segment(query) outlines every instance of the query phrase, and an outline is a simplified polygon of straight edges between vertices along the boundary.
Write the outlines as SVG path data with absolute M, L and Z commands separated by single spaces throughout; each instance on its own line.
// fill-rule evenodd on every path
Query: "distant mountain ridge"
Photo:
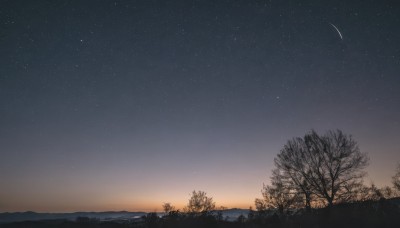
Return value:
M 131 219 L 142 216 L 148 214 L 145 212 L 139 212 L 117 211 L 93 212 L 83 212 L 61 213 L 41 213 L 30 211 L 25 212 L 10 212 L 0 213 L 0 223 L 16 222 L 21 221 L 29 221 L 48 220 L 63 219 L 70 220 L 74 220 L 79 217 L 97 218 L 101 220 L 112 219 Z
M 79 217 L 95 218 L 101 220 L 126 220 L 138 218 L 144 215 L 147 215 L 147 212 L 139 212 L 117 211 L 93 212 L 82 212 L 60 213 L 42 213 L 30 211 L 24 212 L 8 212 L 0 213 L 0 223 L 18 222 L 25 221 L 53 220 L 63 219 L 68 220 L 75 220 Z M 223 219 L 234 220 L 241 215 L 247 216 L 249 211 L 248 209 L 243 209 L 234 208 L 222 210 Z M 158 213 L 159 215 L 163 215 L 163 213 Z
M 83 217 L 97 219 L 104 221 L 109 220 L 132 220 L 140 218 L 140 217 L 149 214 L 146 212 L 140 212 L 118 211 L 90 212 L 83 212 L 61 213 L 41 213 L 30 211 L 24 212 L 8 212 L 0 213 L 0 223 L 5 223 L 27 221 L 52 220 L 75 220 L 79 217 Z M 223 220 L 234 221 L 241 215 L 248 217 L 249 209 L 232 208 L 232 209 L 217 210 L 214 212 L 222 212 Z M 372 202 L 373 204 L 380 205 L 388 204 L 400 208 L 400 197 L 396 197 L 382 201 L 376 201 Z M 370 202 L 360 202 L 358 203 L 350 203 L 336 206 L 342 207 L 348 205 L 365 204 Z M 165 215 L 162 212 L 157 214 L 160 216 Z

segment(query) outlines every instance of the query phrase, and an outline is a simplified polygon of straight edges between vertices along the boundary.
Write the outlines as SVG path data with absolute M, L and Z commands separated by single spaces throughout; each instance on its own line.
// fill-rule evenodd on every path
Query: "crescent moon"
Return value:
M 341 39 L 342 41 L 343 39 L 343 37 L 340 31 L 339 30 L 334 24 L 330 23 L 329 22 L 330 25 L 334 27 L 334 28 L 338 33 Z

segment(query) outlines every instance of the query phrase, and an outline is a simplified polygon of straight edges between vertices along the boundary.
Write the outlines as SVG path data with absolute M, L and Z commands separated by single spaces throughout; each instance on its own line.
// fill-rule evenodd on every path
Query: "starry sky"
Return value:
M 186 0 L 86 1 L 70 0 L 44 1 L 0 0 L 0 212 L 29 210 L 47 212 L 122 210 L 139 211 L 161 211 L 162 202 L 170 202 L 178 208 L 185 206 L 192 190 L 203 190 L 213 197 L 218 206 L 248 208 L 260 194 L 263 183 L 268 183 L 274 157 L 290 138 L 303 135 L 311 129 L 321 133 L 331 129 L 340 129 L 354 137 L 362 151 L 369 153 L 370 161 L 365 184 L 389 185 L 400 157 L 400 6 L 396 1 L 382 0 L 338 1 Z

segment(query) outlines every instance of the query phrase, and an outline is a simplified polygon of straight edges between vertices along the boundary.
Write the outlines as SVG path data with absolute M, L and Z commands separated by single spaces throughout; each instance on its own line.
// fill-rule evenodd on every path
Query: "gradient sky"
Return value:
M 161 210 L 162 202 L 169 202 L 181 209 L 186 203 L 192 190 L 203 190 L 213 197 L 219 206 L 248 208 L 260 194 L 263 183 L 268 183 L 274 157 L 288 140 L 314 129 L 321 133 L 331 129 L 340 129 L 354 137 L 363 152 L 369 153 L 370 162 L 366 184 L 389 185 L 400 155 L 400 8 L 396 1 L 375 0 L 349 1 L 251 1 L 206 0 L 158 1 L 82 1 L 74 0 L 44 1 L 1 0 L 0 8 L 0 212 L 33 210 L 54 212 L 119 210 L 144 211 Z M 343 35 L 342 39 L 330 23 L 334 24 Z

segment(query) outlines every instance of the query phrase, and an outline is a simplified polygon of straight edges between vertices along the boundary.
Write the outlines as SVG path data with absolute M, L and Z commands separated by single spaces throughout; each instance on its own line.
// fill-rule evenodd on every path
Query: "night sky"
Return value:
M 314 129 L 320 133 L 333 129 L 340 129 L 354 137 L 362 150 L 371 156 L 365 184 L 389 185 L 400 156 L 400 4 L 396 1 L 375 0 L 351 1 L 251 1 L 206 0 L 158 1 L 63 1 L 0 0 L 0 211 L 102 211 L 106 210 L 161 211 L 162 202 L 169 202 L 182 209 L 192 190 L 202 190 L 214 198 L 218 206 L 248 208 L 260 194 L 263 183 L 268 184 L 274 157 L 288 140 Z

